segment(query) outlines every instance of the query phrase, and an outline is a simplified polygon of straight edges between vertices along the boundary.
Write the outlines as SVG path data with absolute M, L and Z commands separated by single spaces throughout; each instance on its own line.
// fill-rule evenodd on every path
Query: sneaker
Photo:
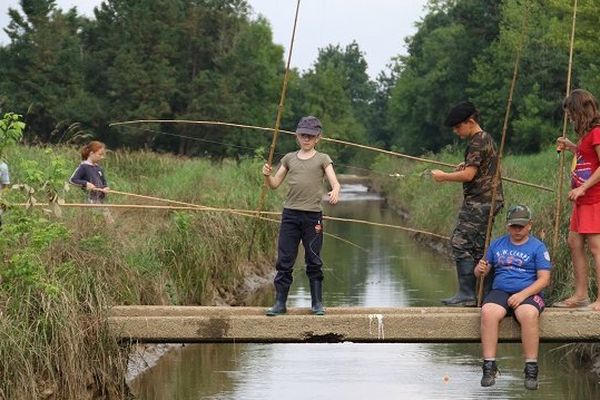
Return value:
M 537 362 L 526 362 L 524 370 L 525 376 L 524 385 L 526 389 L 531 390 L 538 390 L 538 382 L 537 378 L 538 374 L 538 366 Z
M 481 386 L 486 387 L 491 386 L 495 384 L 495 379 L 498 372 L 497 366 L 495 361 L 484 360 L 482 367 L 483 375 L 481 381 Z

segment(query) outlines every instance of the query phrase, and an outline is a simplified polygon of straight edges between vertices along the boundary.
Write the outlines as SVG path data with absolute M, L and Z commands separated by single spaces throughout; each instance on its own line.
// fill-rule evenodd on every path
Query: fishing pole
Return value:
M 483 252 L 483 259 L 484 259 L 491 240 L 494 219 L 496 212 L 497 190 L 500 179 L 500 172 L 507 132 L 514 91 L 516 86 L 520 61 L 525 41 L 528 25 L 529 7 L 525 5 L 526 8 L 524 13 L 520 38 L 516 53 L 514 67 L 504 119 L 501 137 L 500 147 L 498 151 L 498 160 L 492 183 L 492 195 L 490 208 Z M 485 276 L 482 273 L 477 281 L 477 306 L 481 307 L 482 302 Z
M 267 162 L 269 166 L 272 164 L 276 146 L 279 135 L 281 119 L 282 117 L 287 92 L 287 88 L 295 38 L 300 5 L 301 0 L 297 0 L 297 1 L 290 45 L 283 82 L 275 123 L 274 131 L 269 151 Z M 263 183 L 257 207 L 257 212 L 260 212 L 264 206 L 266 194 L 269 189 L 268 176 L 264 176 Z M 253 245 L 256 229 L 256 225 L 254 227 L 250 241 L 248 258 Z
M 103 208 L 126 209 L 168 210 L 180 210 L 229 213 L 237 215 L 255 218 L 257 213 L 261 215 L 281 215 L 281 212 L 273 211 L 259 211 L 248 209 L 240 209 L 200 206 L 188 203 L 183 203 L 189 205 L 183 206 L 174 206 L 131 204 L 116 204 L 106 203 L 102 204 L 80 203 L 58 203 L 59 207 L 84 208 Z M 365 220 L 335 217 L 329 216 L 322 216 L 323 220 L 355 223 L 373 226 L 390 228 L 414 233 L 427 235 L 446 240 L 450 239 L 449 237 L 426 231 L 398 225 L 379 223 Z M 50 203 L 37 203 L 33 204 L 25 203 L 15 203 L 10 206 L 27 207 L 48 207 Z M 281 222 L 278 220 L 263 217 L 259 219 L 265 219 L 270 221 Z M 170 202 L 173 200 L 164 199 L 163 201 Z M 128 194 L 123 192 L 116 192 L 117 193 Z
M 258 130 L 268 132 L 274 132 L 273 128 L 242 124 L 223 121 L 199 120 L 180 120 L 158 119 L 142 119 L 138 120 L 119 121 L 109 124 L 110 127 L 131 125 L 149 123 L 163 123 L 184 124 L 207 125 L 224 126 L 241 128 Z M 442 161 L 412 156 L 401 153 L 343 140 L 330 138 L 322 136 L 321 141 L 339 144 L 363 149 L 393 156 L 419 162 L 454 168 L 456 165 Z M 517 184 L 531 187 L 550 192 L 554 192 L 553 189 L 545 186 L 524 181 L 513 178 L 503 176 L 501 180 Z M 287 130 L 279 129 L 279 132 L 295 136 L 295 132 Z
M 233 144 L 232 143 L 215 140 L 201 138 L 169 132 L 162 130 L 152 129 L 145 127 L 142 128 L 134 126 L 126 126 L 127 128 L 156 133 L 162 135 L 176 137 L 199 142 L 215 144 L 249 150 L 255 151 L 256 147 Z M 400 174 L 389 173 L 376 171 L 372 169 L 363 167 L 359 167 L 353 164 L 345 164 L 336 162 L 336 166 L 345 167 L 366 172 L 372 175 L 390 176 L 395 177 L 400 177 Z M 275 152 L 275 155 L 282 156 L 285 154 L 283 153 Z
M 561 210 L 561 202 L 563 191 L 565 152 L 560 152 L 559 171 L 558 169 L 559 177 L 557 183 L 557 192 L 555 212 L 554 230 L 553 234 L 552 251 L 552 257 L 553 261 L 558 247 L 558 238 Z M 571 83 L 575 34 L 576 30 L 576 25 L 577 7 L 578 1 L 574 0 L 569 50 L 569 56 L 566 89 L 566 96 L 569 96 L 571 89 Z M 567 124 L 568 120 L 567 111 L 564 109 L 563 118 L 562 138 L 566 138 Z

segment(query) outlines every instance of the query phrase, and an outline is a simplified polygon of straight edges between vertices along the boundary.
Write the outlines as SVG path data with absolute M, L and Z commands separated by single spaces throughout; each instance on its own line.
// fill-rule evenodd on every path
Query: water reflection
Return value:
M 344 344 L 286 344 L 264 345 L 208 344 L 187 346 L 168 355 L 152 370 L 135 381 L 133 387 L 138 399 L 159 400 L 163 399 L 194 400 L 200 399 L 317 400 L 374 398 L 379 399 L 599 399 L 600 391 L 596 382 L 583 374 L 567 373 L 560 360 L 561 352 L 555 351 L 558 345 L 542 344 L 540 360 L 540 388 L 536 393 L 523 389 L 521 348 L 519 344 L 501 344 L 498 351 L 501 376 L 493 388 L 480 388 L 480 349 L 478 344 Z M 328 237 L 322 254 L 325 266 L 325 300 L 327 306 L 439 306 L 439 299 L 453 294 L 456 282 L 451 262 L 432 254 L 398 231 L 340 222 L 328 222 L 324 229 L 367 248 L 368 252 Z M 373 201 L 370 193 L 353 191 L 344 193 L 345 201 L 326 211 L 327 215 L 403 224 L 381 201 Z M 310 307 L 310 293 L 302 265 L 297 264 L 289 304 L 295 307 Z M 273 295 L 271 291 L 258 298 L 256 305 L 270 305 Z M 366 193 L 370 200 L 361 199 Z

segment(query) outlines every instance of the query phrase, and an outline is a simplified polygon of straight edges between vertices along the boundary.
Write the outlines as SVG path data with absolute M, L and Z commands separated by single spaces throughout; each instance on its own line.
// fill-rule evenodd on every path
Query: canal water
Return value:
M 563 357 L 564 349 L 558 344 L 541 344 L 540 355 L 540 388 L 535 392 L 524 390 L 520 344 L 499 344 L 498 360 L 501 375 L 493 388 L 482 388 L 479 383 L 481 376 L 480 348 L 478 344 L 369 344 L 341 343 L 337 344 L 207 344 L 187 345 L 168 354 L 160 360 L 156 366 L 133 381 L 130 387 L 138 400 L 270 400 L 455 399 L 600 399 L 600 386 L 594 376 L 570 368 Z M 326 306 L 342 307 L 347 306 L 439 306 L 439 300 L 454 293 L 456 281 L 452 263 L 418 244 L 401 231 L 342 222 L 326 221 L 325 230 L 358 245 L 353 246 L 327 236 L 322 254 L 325 269 L 324 296 Z M 325 215 L 402 225 L 403 221 L 377 196 L 359 185 L 344 185 L 342 201 L 334 207 L 325 206 Z M 300 254 L 288 303 L 292 307 L 310 307 L 310 293 Z M 269 306 L 274 298 L 270 290 L 255 299 L 254 305 Z

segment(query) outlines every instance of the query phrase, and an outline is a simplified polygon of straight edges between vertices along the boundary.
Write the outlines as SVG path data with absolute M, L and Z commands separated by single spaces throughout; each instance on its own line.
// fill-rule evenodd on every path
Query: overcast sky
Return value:
M 424 6 L 428 0 L 302 0 L 292 58 L 292 66 L 305 70 L 311 67 L 316 59 L 319 48 L 325 47 L 329 44 L 338 44 L 345 46 L 355 40 L 363 52 L 369 65 L 369 74 L 374 78 L 390 61 L 391 57 L 400 54 L 405 54 L 404 38 L 416 32 L 415 23 L 424 16 Z M 286 61 L 297 0 L 248 0 L 256 13 L 264 15 L 271 22 L 275 42 L 284 46 L 286 50 Z M 80 13 L 93 17 L 93 8 L 100 4 L 103 0 L 57 0 L 56 5 L 64 10 L 76 6 Z M 0 0 L 0 27 L 5 28 L 9 21 L 7 13 L 9 7 L 20 9 L 18 0 Z M 0 43 L 6 44 L 8 39 L 3 29 L 0 33 Z

